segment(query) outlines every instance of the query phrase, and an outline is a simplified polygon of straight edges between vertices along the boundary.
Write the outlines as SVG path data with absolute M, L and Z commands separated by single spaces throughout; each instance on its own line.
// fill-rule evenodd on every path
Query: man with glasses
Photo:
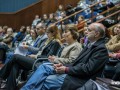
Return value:
M 46 30 L 45 31 L 46 28 L 44 24 L 43 23 L 39 23 L 36 27 L 36 31 L 38 35 L 38 36 L 33 46 L 23 45 L 24 48 L 28 49 L 30 55 L 31 54 L 37 54 L 39 50 L 41 50 L 44 45 L 46 40 L 47 40 L 47 36 L 45 32 Z

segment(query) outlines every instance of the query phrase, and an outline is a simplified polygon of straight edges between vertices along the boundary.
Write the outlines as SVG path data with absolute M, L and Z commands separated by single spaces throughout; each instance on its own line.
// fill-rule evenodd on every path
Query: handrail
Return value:
M 120 10 L 117 11 L 109 15 L 108 16 L 101 19 L 95 22 L 97 22 L 98 23 L 106 19 L 107 18 L 112 16 L 118 13 L 120 13 Z
M 120 23 L 116 23 L 116 24 L 108 28 L 108 30 L 115 26 L 119 24 Z
M 101 1 L 99 2 L 98 2 L 90 6 L 88 6 L 88 8 L 80 10 L 81 11 L 75 12 L 75 13 L 68 16 L 54 23 L 56 26 L 56 24 L 65 20 L 81 12 L 89 8 L 91 8 L 96 5 L 100 3 L 101 2 L 103 2 Z
M 85 21 L 87 21 L 92 20 L 97 17 L 97 16 L 102 15 L 111 10 L 116 9 L 117 6 L 115 6 L 113 7 L 108 9 L 102 12 L 98 15 L 94 16 L 91 18 Z
M 101 19 L 95 22 L 97 22 L 98 23 L 106 19 L 107 18 L 108 18 L 115 15 L 116 14 L 120 13 L 120 10 L 117 11 Z M 78 30 L 78 32 L 80 32 L 84 30 L 83 27 L 82 29 Z M 83 22 L 82 21 L 82 23 L 83 23 Z

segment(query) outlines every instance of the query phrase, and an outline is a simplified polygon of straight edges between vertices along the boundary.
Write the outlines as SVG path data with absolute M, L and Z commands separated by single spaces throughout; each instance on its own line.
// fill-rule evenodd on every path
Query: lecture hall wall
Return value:
M 31 25 L 32 22 L 36 14 L 40 15 L 41 16 L 46 13 L 47 14 L 55 12 L 57 9 L 59 4 L 63 4 L 65 6 L 69 4 L 72 4 L 73 6 L 77 6 L 76 5 L 79 0 L 40 0 L 39 2 L 31 4 L 24 8 L 16 11 L 17 12 L 0 12 L 0 26 L 2 26 L 6 25 L 10 27 L 12 27 L 18 31 L 19 31 L 20 26 L 24 25 L 26 26 Z

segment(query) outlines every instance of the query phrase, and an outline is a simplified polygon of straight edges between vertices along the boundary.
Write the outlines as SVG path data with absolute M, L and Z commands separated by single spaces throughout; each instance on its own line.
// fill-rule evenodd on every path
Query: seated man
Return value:
M 95 79 L 96 77 L 100 76 L 102 72 L 106 62 L 108 59 L 108 53 L 106 48 L 104 44 L 105 43 L 104 38 L 105 33 L 105 29 L 103 25 L 99 23 L 94 23 L 90 25 L 86 31 L 86 36 L 90 42 L 90 44 L 86 47 L 83 50 L 76 59 L 73 64 L 64 64 L 64 65 L 60 63 L 51 65 L 47 63 L 45 63 L 38 68 L 36 72 L 39 70 L 40 72 L 36 74 L 33 74 L 32 78 L 33 81 L 37 79 L 38 79 L 38 81 L 32 85 L 31 78 L 28 82 L 21 90 L 61 90 L 75 90 L 79 87 L 80 87 L 91 78 L 91 79 Z M 40 77 L 38 78 L 37 78 L 37 74 Z

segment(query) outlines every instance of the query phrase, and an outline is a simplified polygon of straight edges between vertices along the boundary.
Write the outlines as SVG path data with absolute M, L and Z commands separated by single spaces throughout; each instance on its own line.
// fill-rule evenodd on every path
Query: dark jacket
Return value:
M 67 75 L 62 86 L 61 90 L 75 90 L 79 87 L 80 87 L 87 81 L 91 78 L 92 79 L 96 79 L 94 78 L 100 76 L 103 70 L 104 66 L 106 62 L 109 58 L 108 57 L 108 53 L 106 48 L 104 44 L 104 40 L 102 39 L 99 40 L 93 45 L 89 48 L 88 49 L 85 47 L 76 60 L 73 64 L 72 66 L 69 66 L 69 70 L 65 73 L 67 73 Z
M 33 46 L 29 46 L 28 48 L 29 54 L 37 54 L 39 50 L 40 51 L 41 50 L 45 43 L 47 39 L 48 38 L 46 34 L 45 34 L 41 36 L 38 36 Z
M 50 55 L 56 55 L 60 47 L 60 43 L 58 41 L 54 40 L 51 41 L 46 45 L 42 51 L 41 55 L 38 55 L 37 59 L 38 58 L 45 58 L 49 56 Z

